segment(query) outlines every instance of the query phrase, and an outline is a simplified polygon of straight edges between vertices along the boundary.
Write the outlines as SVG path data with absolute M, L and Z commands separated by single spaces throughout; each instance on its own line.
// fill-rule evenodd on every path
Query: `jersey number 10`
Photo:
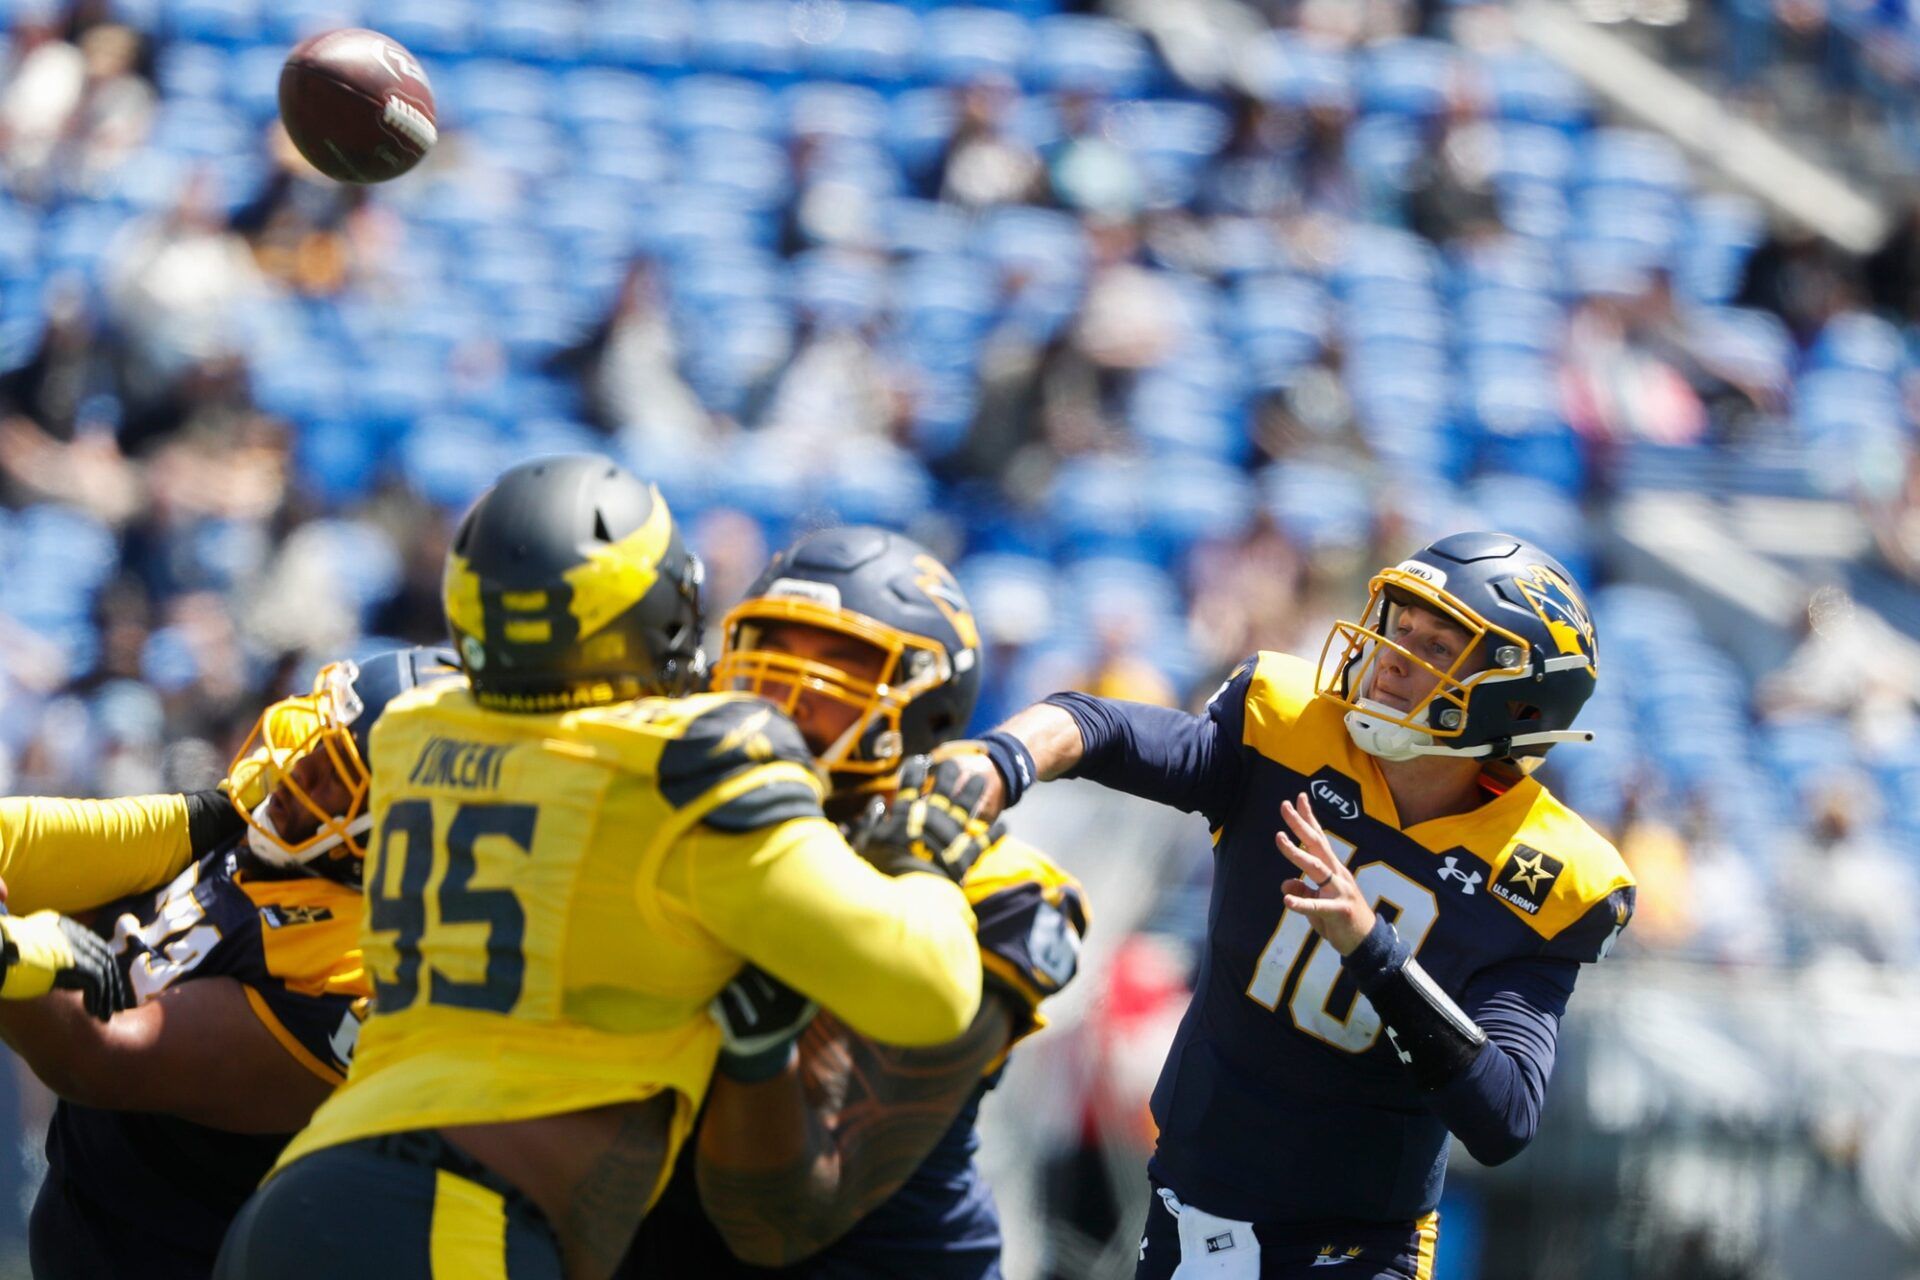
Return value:
M 1245 994 L 1268 1009 L 1277 1011 L 1286 991 L 1289 976 L 1299 970 L 1286 1006 L 1295 1027 L 1347 1052 L 1358 1054 L 1370 1050 L 1378 1039 L 1382 1021 L 1366 999 L 1356 995 L 1343 1014 L 1332 1007 L 1333 989 L 1342 972 L 1339 954 L 1315 935 L 1305 915 L 1287 910 L 1260 955 Z M 1432 892 L 1384 862 L 1372 862 L 1355 871 L 1356 884 L 1378 912 L 1388 908 L 1397 930 L 1416 954 L 1438 916 L 1438 902 Z M 1356 849 L 1351 842 L 1328 836 L 1342 862 L 1350 862 Z M 1302 951 L 1312 948 L 1304 969 L 1299 964 Z
M 491 836 L 525 856 L 531 851 L 538 810 L 530 804 L 473 803 L 460 805 L 443 832 L 436 831 L 431 803 L 409 798 L 388 807 L 378 843 L 378 866 L 368 868 L 369 925 L 374 931 L 394 931 L 398 962 L 391 977 L 375 973 L 376 1009 L 386 1014 L 409 1008 L 419 995 L 422 951 L 447 953 L 460 944 L 445 935 L 453 925 L 486 924 L 484 977 L 478 981 L 457 980 L 429 964 L 426 999 L 431 1004 L 507 1014 L 520 997 L 526 965 L 521 950 L 525 927 L 525 910 L 510 888 L 473 888 L 476 842 Z M 433 937 L 426 937 L 428 889 L 436 865 L 444 865 L 437 892 L 438 918 Z M 404 865 L 394 872 L 395 835 L 404 836 Z

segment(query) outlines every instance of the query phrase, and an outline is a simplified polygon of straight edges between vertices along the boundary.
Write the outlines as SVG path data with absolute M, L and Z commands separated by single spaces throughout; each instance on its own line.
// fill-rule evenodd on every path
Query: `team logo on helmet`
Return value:
M 1536 565 L 1513 580 L 1523 598 L 1540 618 L 1555 642 L 1560 655 L 1597 659 L 1597 643 L 1595 630 L 1586 606 L 1571 583 L 1547 566 Z

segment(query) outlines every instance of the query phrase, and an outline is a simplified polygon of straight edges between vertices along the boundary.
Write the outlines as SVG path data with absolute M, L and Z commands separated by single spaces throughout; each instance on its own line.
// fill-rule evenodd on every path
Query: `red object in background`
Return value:
M 313 36 L 294 48 L 283 67 L 279 87 L 280 116 L 295 146 L 316 169 L 338 181 L 362 184 L 385 182 L 412 169 L 432 147 L 437 137 L 435 100 L 422 67 L 404 47 L 378 32 L 350 27 Z

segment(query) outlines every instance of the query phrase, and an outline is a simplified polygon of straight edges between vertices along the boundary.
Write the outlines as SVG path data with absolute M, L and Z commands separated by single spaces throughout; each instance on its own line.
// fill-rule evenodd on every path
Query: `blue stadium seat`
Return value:
M 838 451 L 815 482 L 816 500 L 845 523 L 868 523 L 903 529 L 928 511 L 934 503 L 935 485 L 923 465 L 909 453 L 886 442 L 864 442 Z
M 482 8 L 481 49 L 490 56 L 548 64 L 570 64 L 581 55 L 584 40 L 581 6 L 556 0 L 492 0 Z
M 785 150 L 772 142 L 744 134 L 717 131 L 687 136 L 684 148 L 686 154 L 684 173 L 686 180 L 708 188 L 749 210 L 773 210 L 784 204 L 790 191 L 790 166 Z
M 1848 312 L 1834 316 L 1824 326 L 1808 354 L 1809 367 L 1853 370 L 1892 378 L 1906 365 L 1904 344 L 1898 330 L 1885 319 L 1862 312 Z
M 1588 183 L 1619 183 L 1675 191 L 1689 185 L 1690 173 L 1685 157 L 1671 140 L 1648 131 L 1617 127 L 1593 130 L 1586 138 L 1581 176 Z
M 794 31 L 795 21 L 806 22 L 806 11 L 780 0 L 706 0 L 692 38 L 696 63 L 709 70 L 770 81 L 785 80 L 798 69 L 800 52 Z
M 802 61 L 811 75 L 890 88 L 908 81 L 914 72 L 921 35 L 920 19 L 911 11 L 899 5 L 854 1 L 840 5 L 818 7 L 824 15 L 838 14 L 840 21 L 808 26 L 803 23 L 800 33 Z
M 1052 278 L 1080 278 L 1087 266 L 1088 248 L 1081 223 L 1071 215 L 1037 208 L 1008 206 L 985 212 L 976 224 L 975 249 L 982 256 L 1002 265 L 1017 265 L 1036 274 Z
M 793 300 L 802 312 L 829 326 L 862 326 L 879 319 L 886 302 L 887 279 L 869 258 L 832 250 L 814 250 L 794 260 Z
M 1505 119 L 1533 123 L 1570 131 L 1583 125 L 1593 113 L 1590 98 L 1577 76 L 1545 55 L 1530 51 L 1484 59 L 1482 64 L 1489 81 L 1494 110 Z
M 1254 36 L 1239 66 L 1251 92 L 1265 100 L 1290 105 L 1349 105 L 1353 97 L 1351 63 L 1344 53 L 1310 43 L 1291 32 L 1276 29 Z
M 230 59 L 227 92 L 228 101 L 256 122 L 263 122 L 275 116 L 278 110 L 278 85 L 286 54 L 285 48 L 271 44 L 254 46 L 239 51 Z
M 482 117 L 471 125 L 468 133 L 489 162 L 521 179 L 530 187 L 557 177 L 571 165 L 572 148 L 563 131 L 541 119 L 505 115 Z
M 317 33 L 341 28 L 366 25 L 367 0 L 273 0 L 263 6 L 264 34 L 273 45 L 286 46 Z
M 920 49 L 922 76 L 931 81 L 944 84 L 961 84 L 987 77 L 1017 78 L 1027 62 L 1032 36 L 1026 23 L 1012 14 L 971 7 L 940 8 L 924 17 Z
M 676 74 L 689 64 L 693 34 L 700 21 L 699 7 L 684 0 L 651 0 L 638 4 L 625 0 L 601 0 L 583 17 L 584 56 L 595 63 Z
M 623 128 L 659 125 L 663 116 L 662 95 L 656 82 L 643 74 L 625 70 L 589 66 L 566 71 L 560 78 L 552 114 L 575 129 L 601 125 Z
M 754 81 L 737 77 L 704 74 L 683 78 L 669 86 L 669 125 L 684 136 L 710 132 L 728 131 L 772 136 L 780 126 L 777 102 L 771 91 Z
M 499 474 L 502 442 L 495 430 L 483 420 L 442 415 L 418 421 L 401 439 L 396 457 L 402 477 L 413 492 L 450 511 L 465 510 Z
M 181 155 L 203 158 L 215 158 L 241 154 L 251 155 L 258 146 L 259 132 L 253 123 L 228 107 L 209 101 L 184 100 L 163 104 L 156 120 L 152 140 L 154 146 Z
M 1358 86 L 1362 109 L 1416 117 L 1436 117 L 1445 110 L 1453 88 L 1458 58 L 1453 47 L 1439 41 L 1414 38 L 1405 38 L 1373 44 L 1360 56 Z
M 192 100 L 216 100 L 223 96 L 228 78 L 228 58 L 225 51 L 214 45 L 180 39 L 168 41 L 156 51 L 154 73 L 162 98 L 167 101 Z
M 452 75 L 444 78 L 440 101 L 447 123 L 470 125 L 480 120 L 503 116 L 542 119 L 561 97 L 552 78 L 540 68 L 500 57 L 471 59 L 455 65 Z
M 168 34 L 182 38 L 232 45 L 245 44 L 261 35 L 261 6 L 257 0 L 165 0 L 164 21 Z
M 1559 185 L 1564 184 L 1575 168 L 1576 150 L 1565 134 L 1558 130 L 1537 124 L 1516 122 L 1500 125 L 1498 132 L 1498 148 L 1492 172 L 1499 179 L 1524 178 Z
M 1139 97 L 1150 89 L 1154 73 L 1153 59 L 1138 30 L 1109 18 L 1086 14 L 1062 14 L 1039 19 L 1032 28 L 1031 54 L 1025 69 L 1029 82 L 1049 91 L 1081 91 L 1113 98 Z
M 785 94 L 784 108 L 789 130 L 795 136 L 809 135 L 862 140 L 875 140 L 884 137 L 888 126 L 888 101 L 874 90 L 854 85 L 807 81 L 796 85 Z
M 1358 470 L 1299 460 L 1285 460 L 1272 464 L 1261 473 L 1260 480 L 1266 509 L 1290 535 L 1311 548 L 1363 547 L 1373 522 L 1373 498 L 1364 477 Z
M 451 59 L 467 56 L 474 47 L 478 24 L 474 4 L 469 0 L 384 0 L 377 19 L 381 30 L 420 57 L 444 56 Z

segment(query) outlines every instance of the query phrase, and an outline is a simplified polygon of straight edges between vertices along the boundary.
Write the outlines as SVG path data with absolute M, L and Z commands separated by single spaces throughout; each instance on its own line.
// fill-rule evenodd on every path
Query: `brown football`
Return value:
M 404 47 L 380 33 L 363 29 L 341 29 L 312 36 L 293 49 L 282 70 L 278 93 L 281 118 L 295 146 L 321 172 L 338 181 L 364 184 L 385 182 L 412 169 L 432 147 L 437 137 L 435 100 L 422 67 Z

